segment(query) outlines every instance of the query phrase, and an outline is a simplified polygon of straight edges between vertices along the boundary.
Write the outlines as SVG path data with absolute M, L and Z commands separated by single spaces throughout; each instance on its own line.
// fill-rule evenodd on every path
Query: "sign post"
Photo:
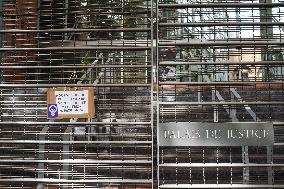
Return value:
M 52 88 L 48 90 L 47 97 L 47 112 L 48 110 L 47 117 L 49 119 L 53 119 L 74 118 L 92 118 L 95 116 L 94 99 L 94 89 L 92 88 L 79 87 L 73 88 L 66 87 L 64 88 Z

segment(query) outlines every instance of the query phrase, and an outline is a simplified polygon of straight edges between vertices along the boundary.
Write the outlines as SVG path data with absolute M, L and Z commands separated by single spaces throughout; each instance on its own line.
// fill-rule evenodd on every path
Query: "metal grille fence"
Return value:
M 283 1 L 261 0 L 253 0 L 249 1 L 233 0 L 224 1 L 220 0 L 160 0 L 157 6 L 158 12 L 157 17 L 160 21 L 158 25 L 159 30 L 157 35 L 158 55 L 158 115 L 158 123 L 182 122 L 274 122 L 275 138 L 275 143 L 273 147 L 260 146 L 256 147 L 249 146 L 231 147 L 167 147 L 161 146 L 158 150 L 159 158 L 158 173 L 158 180 L 159 188 L 283 188 L 283 117 L 283 72 L 283 21 L 284 5 Z M 163 134 L 158 134 L 159 138 Z
M 144 189 L 151 188 L 284 188 L 284 149 L 284 105 L 284 61 L 283 52 L 284 2 L 280 0 L 252 0 L 248 1 L 234 0 L 108 0 L 1 0 L 0 5 L 0 36 L 1 41 L 0 54 L 1 63 L 0 106 L 0 189 L 35 188 L 41 189 L 74 188 Z M 169 122 L 274 122 L 275 142 L 273 146 L 205 147 L 159 147 L 159 131 L 153 128 Z M 94 87 L 96 116 L 92 119 L 73 119 L 47 120 L 47 89 L 58 87 Z
M 152 103 L 151 99 L 152 35 L 152 6 L 151 1 L 143 0 L 138 1 L 114 0 L 107 1 L 101 0 L 3 0 L 1 4 L 1 77 L 1 87 L 0 166 L 0 188 L 132 188 L 152 188 L 153 161 L 152 150 Z M 95 87 L 95 119 L 77 119 L 47 120 L 46 95 L 47 89 L 58 87 Z

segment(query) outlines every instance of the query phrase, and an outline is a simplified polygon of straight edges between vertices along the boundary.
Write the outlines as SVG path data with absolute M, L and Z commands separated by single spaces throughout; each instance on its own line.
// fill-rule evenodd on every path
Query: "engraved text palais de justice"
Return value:
M 223 138 L 232 139 L 250 139 L 248 138 L 262 139 L 268 137 L 269 133 L 269 130 L 263 129 L 258 129 L 260 130 L 254 129 L 238 129 L 218 130 L 208 130 L 210 129 L 202 130 L 187 130 L 189 129 L 181 131 L 179 130 L 165 130 L 164 133 L 164 138 L 167 139 L 190 139 L 207 138 L 219 139 Z

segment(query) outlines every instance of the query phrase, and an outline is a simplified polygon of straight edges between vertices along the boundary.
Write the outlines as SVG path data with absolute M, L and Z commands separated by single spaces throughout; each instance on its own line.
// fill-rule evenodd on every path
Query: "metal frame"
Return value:
M 21 0 L 16 0 L 14 7 L 7 1 L 3 2 L 7 11 L 1 16 L 7 23 L 11 16 L 16 15 L 19 22 L 25 19 L 27 24 L 33 25 L 29 19 L 29 10 L 26 15 L 18 14 L 17 10 L 24 9 L 33 1 L 37 1 L 37 7 L 38 19 L 35 27 L 28 27 L 14 23 L 9 28 L 4 23 L 0 35 L 25 36 L 36 34 L 38 43 L 33 46 L 20 42 L 14 47 L 10 47 L 6 39 L 4 44 L 0 49 L 2 57 L 0 66 L 4 74 L 0 75 L 3 80 L 0 85 L 1 97 L 0 149 L 4 154 L 0 159 L 0 188 L 10 187 L 17 188 L 35 188 L 42 189 L 47 187 L 66 188 L 80 188 L 84 187 L 99 188 L 136 188 L 140 187 L 149 188 L 154 188 L 154 150 L 153 88 L 152 81 L 154 77 L 152 73 L 153 51 L 153 1 L 143 0 L 130 2 L 125 0 L 111 0 L 106 3 L 112 6 L 105 6 L 105 1 L 96 1 L 102 5 L 96 6 L 92 4 L 97 0 L 90 0 L 83 2 L 75 0 L 53 1 L 27 0 L 23 5 Z M 96 92 L 96 112 L 98 116 L 94 119 L 77 119 L 49 121 L 45 117 L 46 101 L 46 89 L 55 87 L 94 87 Z M 11 145 L 16 153 L 10 156 L 11 151 L 7 150 L 6 145 Z M 92 12 L 96 14 L 97 19 L 86 23 L 86 18 L 93 19 Z M 116 22 L 109 25 L 107 14 Z M 21 165 L 23 173 L 16 172 Z M 25 155 L 17 154 L 21 148 Z M 117 4 L 121 5 L 121 9 L 117 8 Z M 97 28 L 97 24 L 105 25 Z M 116 35 L 123 32 L 125 35 Z M 33 171 L 35 176 L 30 176 Z
M 281 28 L 283 21 L 279 19 L 283 13 L 283 2 L 261 1 L 217 1 L 195 0 L 178 1 L 160 0 L 157 5 L 157 21 L 159 18 L 157 37 L 157 54 L 158 70 L 157 75 L 158 79 L 157 86 L 157 127 L 160 127 L 159 123 L 174 122 L 237 122 L 282 121 L 283 100 L 281 96 L 283 92 L 283 71 L 272 82 L 260 76 L 243 79 L 242 74 L 232 79 L 229 74 L 235 71 L 241 73 L 241 69 L 257 70 L 267 66 L 282 68 L 284 64 L 283 60 L 270 60 L 262 57 L 268 49 L 276 49 L 283 52 L 282 34 L 271 35 L 260 31 L 276 30 Z M 283 162 L 277 158 L 278 151 L 283 143 L 276 133 L 276 142 L 270 147 L 257 147 L 261 152 L 255 152 L 253 147 L 248 146 L 232 147 L 178 147 L 172 147 L 159 146 L 159 129 L 157 134 L 158 148 L 158 171 L 157 175 L 158 181 L 158 188 L 284 188 L 283 183 L 278 179 L 282 176 L 279 171 L 283 166 Z M 274 123 L 275 132 L 283 133 L 282 125 Z M 249 37 L 244 37 L 246 32 L 254 33 Z M 278 12 L 268 13 L 271 9 L 278 9 Z M 259 10 L 263 11 L 267 16 L 258 14 Z M 251 55 L 250 59 L 246 59 L 245 55 Z M 271 110 L 279 111 L 279 116 Z M 270 96 L 266 98 L 260 94 L 265 95 L 266 93 Z M 278 19 L 270 20 L 270 16 Z M 250 12 L 252 16 L 245 14 Z
M 269 59 L 267 52 L 279 52 L 283 54 L 283 39 L 281 29 L 284 25 L 282 18 L 284 5 L 282 1 L 274 2 L 270 0 L 237 1 L 231 0 L 220 1 L 198 0 L 175 1 L 167 0 L 140 0 L 136 1 L 120 0 L 103 1 L 99 0 L 80 1 L 76 0 L 25 0 L 16 0 L 14 5 L 8 1 L 1 1 L 0 33 L 3 43 L 0 49 L 1 64 L 0 105 L 0 152 L 0 188 L 32 188 L 43 189 L 49 186 L 59 188 L 121 188 L 125 189 L 144 188 L 284 188 L 283 184 L 279 182 L 284 164 L 279 151 L 284 147 L 282 135 L 284 131 L 283 108 L 284 103 L 283 92 L 284 59 L 280 60 Z M 274 123 L 276 141 L 272 147 L 167 147 L 159 147 L 159 128 L 161 122 L 192 122 L 248 122 L 269 121 Z M 93 119 L 69 119 L 50 121 L 46 120 L 46 89 L 55 87 L 94 87 L 96 92 L 97 117 Z M 38 2 L 35 12 L 30 11 L 34 2 Z M 254 76 L 245 76 L 247 70 L 254 71 Z M 34 45 L 30 36 L 34 36 L 38 41 Z M 13 36 L 15 41 L 13 46 L 9 37 Z M 269 72 L 272 68 L 279 70 L 273 73 Z M 37 21 L 32 19 L 37 12 Z M 250 55 L 249 61 L 246 55 Z

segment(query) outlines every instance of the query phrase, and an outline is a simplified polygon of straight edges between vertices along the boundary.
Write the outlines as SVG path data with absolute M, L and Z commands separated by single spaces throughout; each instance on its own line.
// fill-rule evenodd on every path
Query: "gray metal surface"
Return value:
M 157 21 L 159 19 L 156 46 L 157 44 L 157 101 L 158 163 L 158 188 L 283 188 L 283 136 L 284 128 L 282 123 L 284 117 L 283 100 L 283 77 L 284 73 L 283 50 L 283 1 L 260 0 L 244 1 L 224 0 L 226 1 L 192 0 L 181 1 L 159 0 L 157 6 Z M 221 125 L 222 129 L 230 129 L 227 123 L 234 122 L 254 124 L 254 122 L 273 122 L 274 141 L 259 141 L 263 146 L 254 146 L 255 142 L 241 143 L 246 146 L 225 146 L 234 141 L 227 141 L 222 145 L 214 140 L 205 144 L 206 140 L 201 140 L 195 143 L 186 142 L 171 138 L 163 142 L 164 126 L 171 131 L 182 130 L 185 126 L 178 127 L 181 122 L 185 124 L 198 123 L 194 128 L 202 130 L 202 125 Z M 170 144 L 170 140 L 177 140 Z
M 0 22 L 1 45 L 0 50 L 0 122 L 0 189 L 36 189 L 81 188 L 116 189 L 185 188 L 284 188 L 283 155 L 284 140 L 283 53 L 283 0 L 259 0 L 246 1 L 224 0 L 112 0 L 108 1 L 102 0 L 5 0 L 0 2 L 1 9 Z M 273 122 L 275 143 L 271 147 L 251 146 L 190 146 L 159 146 L 159 133 L 160 123 L 193 122 L 212 123 L 235 122 Z M 92 119 L 66 119 L 49 122 L 46 118 L 46 89 L 54 87 L 95 87 L 96 118 Z
M 143 188 L 148 189 L 153 188 L 153 136 L 152 81 L 153 31 L 152 22 L 153 10 L 152 1 L 144 0 L 135 1 L 115 0 L 106 1 L 98 0 L 79 1 L 75 0 L 22 0 L 8 1 L 1 1 L 0 30 L 1 41 L 0 54 L 1 58 L 0 111 L 0 188 L 29 189 L 107 188 Z M 92 87 L 95 91 L 95 119 L 77 119 L 47 120 L 47 89 L 57 87 Z
M 228 123 L 201 123 L 193 122 L 189 123 L 183 122 L 171 122 L 167 123 L 159 123 L 159 145 L 162 146 L 273 146 L 274 142 L 274 131 L 272 123 L 265 123 L 257 122 L 251 123 L 238 122 Z

